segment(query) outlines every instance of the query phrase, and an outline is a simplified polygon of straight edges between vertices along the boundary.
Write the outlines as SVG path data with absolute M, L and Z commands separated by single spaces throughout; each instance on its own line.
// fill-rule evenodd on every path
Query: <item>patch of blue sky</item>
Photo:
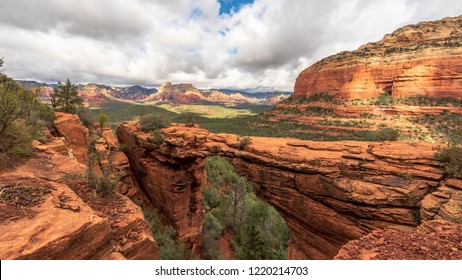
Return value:
M 147 54 L 147 47 L 146 46 L 142 46 L 139 50 L 139 52 L 143 54 Z
M 189 49 L 188 52 L 191 54 L 197 54 L 201 53 L 201 50 L 197 48 L 191 48 L 193 49 Z
M 228 54 L 233 55 L 237 55 L 239 53 L 237 48 L 232 48 L 227 50 Z
M 226 27 L 219 31 L 219 32 L 222 36 L 226 36 L 226 34 L 230 31 L 229 27 Z
M 200 18 L 203 13 L 203 11 L 198 7 L 194 7 L 192 11 L 191 12 L 190 18 L 193 19 L 195 19 Z
M 219 0 L 220 6 L 220 10 L 219 14 L 221 15 L 226 14 L 230 14 L 233 12 L 238 12 L 242 7 L 243 6 L 249 4 L 253 4 L 254 2 L 254 0 Z

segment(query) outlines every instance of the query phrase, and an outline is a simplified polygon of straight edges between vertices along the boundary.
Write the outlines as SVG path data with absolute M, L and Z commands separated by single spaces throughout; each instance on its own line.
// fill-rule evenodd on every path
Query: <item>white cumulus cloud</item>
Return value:
M 366 42 L 378 40 L 402 25 L 462 14 L 462 1 L 444 0 L 355 0 L 351 1 L 331 0 L 256 0 L 228 14 L 219 15 L 220 5 L 217 0 L 124 0 L 38 0 L 34 1 L 18 0 L 0 0 L 0 56 L 5 58 L 5 71 L 14 78 L 53 82 L 68 78 L 77 83 L 89 82 L 122 85 L 136 84 L 148 86 L 155 86 L 165 81 L 192 83 L 200 87 L 246 89 L 259 88 L 281 90 L 292 90 L 298 73 L 322 57 L 342 51 L 355 49 Z

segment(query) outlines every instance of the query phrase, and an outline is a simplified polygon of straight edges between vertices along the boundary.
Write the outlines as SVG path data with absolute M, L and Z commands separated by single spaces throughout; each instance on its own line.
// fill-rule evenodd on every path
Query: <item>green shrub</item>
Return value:
M 158 145 L 160 145 L 164 140 L 164 136 L 161 130 L 160 129 L 156 129 L 152 131 L 151 132 L 151 137 L 147 140 Z
M 379 95 L 374 103 L 374 105 L 392 105 L 395 101 L 395 99 L 389 94 L 385 92 Z
M 103 127 L 107 124 L 109 120 L 107 116 L 108 115 L 106 115 L 102 113 L 101 112 L 98 116 L 99 124 L 100 128 L 103 129 Z
M 195 114 L 189 113 L 185 113 L 187 114 L 182 114 L 181 118 L 184 115 L 186 127 L 194 127 L 194 126 L 197 122 L 197 115 Z
M 157 210 L 146 210 L 143 211 L 145 219 L 149 222 L 154 238 L 158 245 L 160 252 L 160 256 L 162 260 L 179 260 L 192 259 L 192 255 L 190 250 L 186 248 L 185 244 L 176 238 L 176 232 L 174 228 L 168 225 L 164 226 L 161 222 Z
M 214 216 L 213 212 L 208 212 L 205 216 L 203 227 L 203 236 L 202 249 L 202 253 L 205 258 L 210 260 L 223 259 L 223 257 L 220 251 L 216 249 L 220 247 L 219 240 L 224 230 L 223 226 L 218 219 Z
M 462 129 L 456 129 L 451 135 L 447 145 L 445 146 L 439 146 L 435 154 L 435 158 L 442 163 L 444 172 L 448 175 L 453 177 L 462 178 Z
M 383 128 L 376 131 L 377 139 L 380 141 L 397 141 L 401 133 L 399 129 L 394 128 L 390 128 L 386 127 L 388 128 Z
M 334 96 L 329 94 L 326 92 L 321 92 L 323 93 L 314 94 L 307 98 L 306 102 L 320 102 L 318 101 L 329 103 L 333 102 L 334 98 Z
M 32 149 L 31 142 L 39 136 L 38 131 L 35 130 L 22 121 L 17 121 L 13 124 L 6 130 L 4 135 L 0 139 L 2 141 L 0 144 L 0 151 L 6 152 L 15 158 L 29 158 L 31 154 Z
M 399 129 L 386 127 L 387 128 L 380 128 L 379 130 L 373 131 L 367 131 L 361 132 L 362 136 L 360 137 L 365 141 L 397 141 L 401 135 L 401 131 Z
M 455 177 L 462 178 L 462 146 L 449 146 L 444 148 L 439 148 L 436 154 L 435 153 L 435 158 L 443 164 L 443 169 L 446 175 Z
M 243 150 L 244 149 L 252 143 L 252 139 L 250 137 L 246 136 L 247 137 L 241 137 L 243 138 L 239 137 L 238 139 L 238 143 L 237 147 L 239 150 Z
M 22 86 L 17 84 L 14 80 L 0 72 L 0 167 L 4 167 L 12 163 L 10 159 L 28 157 L 30 154 L 32 140 L 40 138 L 41 130 L 44 126 L 52 126 L 54 118 L 53 114 L 48 106 L 40 102 L 35 92 L 26 89 Z
M 211 208 L 215 208 L 219 207 L 221 199 L 221 195 L 219 189 L 215 187 L 207 186 L 204 190 L 202 194 L 203 198 L 203 205 Z
M 147 114 L 149 115 L 144 115 L 140 117 L 140 129 L 145 132 L 146 132 L 158 129 L 165 128 L 169 127 L 171 124 L 169 120 L 163 115 L 157 114 Z
M 97 141 L 96 137 L 92 137 L 88 146 L 87 161 L 86 178 L 89 185 L 92 189 L 102 197 L 111 197 L 114 193 L 116 187 L 121 177 L 121 176 L 117 169 L 113 166 L 112 161 L 112 154 L 107 155 L 107 162 L 103 164 L 101 156 L 95 148 L 96 142 Z M 99 168 L 101 171 L 101 175 L 97 174 L 94 170 Z
M 79 118 L 84 125 L 84 126 L 88 128 L 92 128 L 95 121 L 93 117 L 93 116 L 88 108 L 89 107 L 80 106 L 78 107 L 77 108 L 77 112 L 76 112 Z

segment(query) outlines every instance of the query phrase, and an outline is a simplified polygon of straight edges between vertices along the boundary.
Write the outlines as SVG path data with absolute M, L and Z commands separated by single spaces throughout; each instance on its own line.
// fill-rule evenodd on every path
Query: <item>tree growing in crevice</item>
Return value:
M 273 207 L 258 199 L 253 192 L 254 186 L 242 177 L 235 173 L 232 166 L 225 159 L 218 157 L 207 158 L 206 170 L 207 174 L 207 185 L 203 193 L 203 207 L 208 210 L 205 217 L 203 228 L 203 237 L 202 250 L 203 256 L 209 259 L 219 259 L 223 257 L 219 249 L 220 236 L 225 232 L 234 232 L 234 237 L 230 240 L 237 259 L 287 259 L 286 252 L 290 232 L 285 222 Z
M 185 244 L 181 241 L 177 239 L 175 230 L 172 226 L 162 224 L 157 210 L 144 210 L 143 212 L 145 219 L 149 222 L 154 237 L 159 247 L 160 252 L 160 256 L 162 260 L 180 260 L 191 259 L 193 258 L 192 254 L 190 250 L 186 248 Z

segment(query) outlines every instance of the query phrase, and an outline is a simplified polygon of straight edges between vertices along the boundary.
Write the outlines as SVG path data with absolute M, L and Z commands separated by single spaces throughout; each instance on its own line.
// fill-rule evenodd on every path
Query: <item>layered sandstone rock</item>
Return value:
M 420 213 L 421 221 L 426 221 L 436 219 L 442 219 L 457 223 L 462 223 L 462 180 L 454 179 L 455 178 L 444 181 L 443 183 L 437 190 L 426 196 L 422 202 L 422 207 Z
M 87 146 L 89 143 L 90 138 L 89 135 L 89 131 L 82 123 L 77 115 L 61 112 L 55 112 L 56 119 L 54 123 L 56 129 L 60 135 L 64 137 L 69 146 L 70 150 L 80 164 L 86 164 Z
M 446 112 L 462 115 L 462 108 L 458 107 L 442 106 L 416 106 L 394 105 L 381 106 L 379 105 L 343 105 L 331 104 L 324 102 L 311 102 L 313 103 L 297 104 L 287 104 L 281 103 L 276 105 L 273 110 L 265 113 L 266 115 L 283 117 L 281 112 L 288 111 L 292 111 L 296 114 L 291 117 L 300 116 L 305 111 L 310 111 L 314 107 L 331 109 L 334 114 L 339 117 L 359 117 L 363 114 L 369 114 L 375 116 L 393 116 L 400 115 L 412 117 L 424 117 L 427 115 L 440 115 Z
M 139 203 L 148 208 L 152 208 L 153 206 L 147 196 L 143 193 L 142 189 L 137 186 L 137 181 L 133 178 L 133 174 L 131 173 L 128 159 L 122 150 L 125 149 L 119 143 L 112 130 L 112 127 L 108 125 L 101 128 L 97 125 L 96 127 L 97 131 L 97 135 L 95 147 L 95 151 L 98 153 L 102 160 L 102 167 L 99 167 L 97 171 L 101 172 L 101 168 L 110 163 L 117 174 L 116 175 L 120 177 L 117 189 L 119 193 L 129 198 L 133 201 Z
M 137 201 L 148 207 L 152 206 L 144 193 L 136 185 L 136 180 L 133 179 L 129 167 L 128 159 L 122 151 L 118 141 L 114 135 L 110 126 L 100 128 L 99 125 L 94 125 L 95 133 L 93 137 L 96 137 L 95 151 L 101 157 L 103 165 L 108 164 L 109 156 L 111 159 L 111 163 L 121 178 L 118 188 L 120 193 L 128 197 L 133 201 Z M 67 147 L 63 152 L 75 157 L 81 165 L 85 166 L 88 152 L 88 147 L 90 140 L 89 130 L 84 126 L 77 115 L 61 112 L 55 112 L 56 119 L 54 123 L 57 133 L 63 137 Z M 104 166 L 96 166 L 96 172 L 101 173 L 101 170 Z
M 31 159 L 13 170 L 0 170 L 0 259 L 159 259 L 159 251 L 156 243 L 153 239 L 150 226 L 144 219 L 141 209 L 126 197 L 118 194 L 110 198 L 99 199 L 85 181 L 77 178 L 85 175 L 87 167 L 83 164 L 86 152 L 88 132 L 78 121 L 76 116 L 57 112 L 57 126 L 62 137 L 54 137 L 48 134 L 48 142 L 33 142 L 34 153 Z M 102 154 L 113 150 L 117 142 L 110 130 L 104 130 L 100 137 L 98 148 Z M 128 175 L 128 161 L 122 152 L 114 160 L 114 164 L 121 173 L 125 170 Z
M 20 188 L 24 186 L 31 188 L 28 192 L 27 196 L 40 186 L 47 185 L 51 192 L 42 197 L 43 201 L 39 204 L 30 207 L 22 205 L 22 211 L 27 211 L 27 216 L 20 214 L 3 217 L 0 221 L 0 259 L 147 259 L 159 259 L 159 251 L 150 231 L 150 226 L 143 218 L 141 210 L 129 200 L 122 196 L 115 198 L 119 200 L 117 209 L 118 215 L 117 219 L 112 219 L 107 216 L 97 212 L 85 202 L 67 185 L 31 177 L 20 177 L 3 174 L 0 178 L 3 192 L 7 193 L 10 188 Z M 5 204 L 1 203 L 2 209 Z
M 161 153 L 155 151 L 156 145 L 150 138 L 151 134 L 135 134 L 137 127 L 127 131 L 122 125 L 117 131 L 118 138 L 127 148 L 127 154 L 130 160 L 130 168 L 140 187 L 155 207 L 159 209 L 162 217 L 175 227 L 180 238 L 191 246 L 193 252 L 200 253 L 201 232 L 204 214 L 201 208 L 201 194 L 206 182 L 205 165 L 205 159 L 194 155 L 188 156 L 189 151 L 180 149 L 181 155 L 169 154 L 174 151 L 165 150 Z M 172 139 L 172 145 L 183 146 L 181 139 Z
M 421 94 L 430 97 L 443 97 L 462 98 L 462 16 L 430 22 L 424 22 L 403 27 L 386 36 L 380 41 L 361 46 L 358 50 L 350 52 L 343 52 L 326 58 L 316 63 L 302 72 L 296 80 L 294 98 L 308 97 L 318 93 L 325 92 L 340 99 L 365 98 L 378 96 L 381 92 L 386 92 L 394 96 L 399 97 Z
M 164 140 L 159 144 L 148 134 L 140 132 L 138 123 L 123 123 L 117 130 L 118 139 L 126 145 L 132 171 L 139 184 L 155 206 L 159 208 L 169 222 L 177 229 L 179 237 L 193 245 L 199 246 L 203 213 L 201 209 L 201 192 L 205 185 L 205 157 L 218 154 L 229 160 L 237 172 L 259 186 L 257 195 L 275 207 L 288 224 L 291 230 L 289 257 L 293 259 L 332 259 L 344 244 L 351 240 L 359 238 L 374 230 L 388 227 L 404 230 L 415 228 L 419 224 L 422 201 L 443 184 L 443 175 L 439 168 L 439 163 L 433 158 L 434 150 L 429 144 L 387 142 L 383 143 L 353 142 L 318 142 L 290 139 L 253 137 L 250 145 L 240 149 L 240 139 L 237 135 L 215 134 L 199 128 L 189 128 L 182 125 L 176 125 L 163 130 Z M 447 217 L 441 213 L 440 218 Z

